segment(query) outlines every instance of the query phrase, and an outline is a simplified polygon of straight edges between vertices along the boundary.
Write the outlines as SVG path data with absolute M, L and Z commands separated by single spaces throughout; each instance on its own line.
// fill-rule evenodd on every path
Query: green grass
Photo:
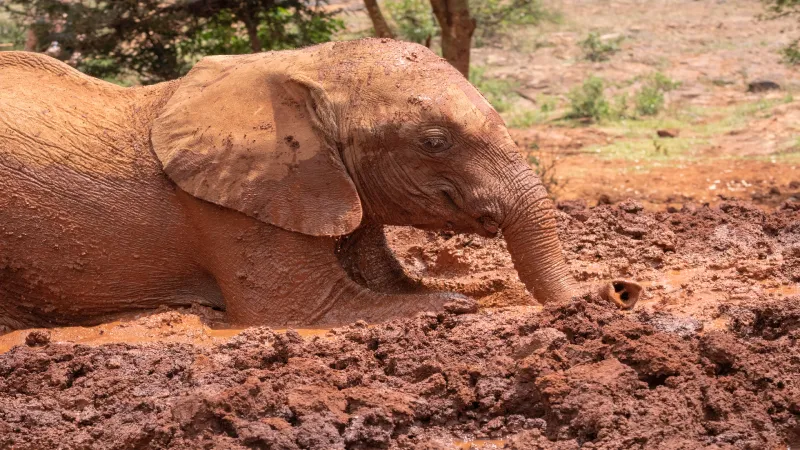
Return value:
M 521 107 L 517 105 L 513 106 L 502 115 L 510 128 L 524 129 L 539 124 L 549 121 L 553 116 L 559 105 L 559 101 L 558 97 L 542 94 L 536 96 L 536 106 L 532 107 Z
M 751 121 L 772 117 L 774 107 L 795 101 L 791 92 L 782 97 L 761 99 L 729 106 L 704 107 L 679 105 L 664 105 L 659 98 L 658 106 L 644 113 L 636 102 L 641 101 L 642 88 L 629 97 L 630 89 L 619 93 L 610 99 L 605 95 L 603 80 L 591 77 L 570 92 L 568 104 L 554 96 L 541 95 L 536 98 L 533 106 L 524 106 L 515 91 L 517 86 L 514 81 L 490 78 L 483 67 L 473 67 L 470 80 L 502 115 L 509 127 L 522 129 L 544 123 L 560 126 L 586 126 L 586 119 L 594 120 L 594 126 L 613 138 L 614 142 L 586 147 L 584 150 L 604 159 L 618 159 L 636 162 L 637 166 L 645 168 L 655 164 L 663 167 L 706 156 L 699 153 L 703 149 L 709 147 L 715 138 L 746 127 Z M 680 84 L 657 72 L 637 78 L 659 95 L 677 88 Z M 786 143 L 779 154 L 762 157 L 767 160 L 800 161 L 800 137 Z M 656 131 L 661 129 L 675 129 L 680 131 L 677 138 L 657 138 Z
M 605 40 L 601 39 L 600 33 L 590 32 L 584 40 L 580 41 L 578 45 L 580 46 L 584 53 L 584 58 L 590 61 L 595 62 L 608 61 L 611 57 L 611 56 L 619 52 L 621 43 L 624 39 L 624 37 L 619 37 L 615 39 Z
M 484 96 L 491 105 L 500 113 L 507 112 L 518 97 L 515 91 L 518 85 L 516 81 L 504 79 L 493 78 L 486 75 L 486 68 L 481 66 L 472 66 L 470 69 L 469 80 Z
M 683 161 L 697 157 L 694 152 L 710 145 L 713 138 L 746 127 L 751 120 L 771 117 L 773 107 L 792 101 L 792 97 L 788 95 L 784 98 L 770 99 L 762 99 L 753 102 L 723 107 L 695 107 L 667 110 L 656 116 L 642 117 L 638 119 L 603 120 L 596 126 L 607 134 L 619 137 L 610 144 L 587 147 L 586 151 L 594 153 L 600 158 L 630 160 L 637 160 L 642 164 L 653 162 Z M 765 160 L 778 160 L 786 162 L 800 161 L 800 137 L 784 144 L 784 150 L 777 154 L 756 157 Z M 655 132 L 660 129 L 676 129 L 680 131 L 679 137 L 662 139 L 655 136 Z M 731 154 L 730 158 L 743 158 Z
M 587 147 L 587 152 L 596 154 L 599 158 L 611 159 L 632 160 L 652 162 L 657 161 L 666 161 L 678 159 L 684 160 L 695 158 L 691 151 L 711 144 L 708 139 L 689 137 L 682 137 L 667 139 L 651 138 L 621 139 L 606 145 L 598 145 Z

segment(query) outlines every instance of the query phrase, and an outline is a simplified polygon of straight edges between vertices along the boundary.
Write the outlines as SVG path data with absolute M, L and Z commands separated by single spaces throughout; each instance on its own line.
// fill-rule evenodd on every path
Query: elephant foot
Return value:
M 643 287 L 638 283 L 631 281 L 618 279 L 601 285 L 599 288 L 599 293 L 602 298 L 616 305 L 623 310 L 628 310 L 633 308 L 643 293 Z

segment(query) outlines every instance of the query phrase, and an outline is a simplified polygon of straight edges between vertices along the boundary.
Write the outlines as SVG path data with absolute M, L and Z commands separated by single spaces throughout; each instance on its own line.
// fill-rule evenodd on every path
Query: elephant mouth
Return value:
M 497 236 L 500 230 L 498 222 L 489 214 L 480 214 L 476 218 L 466 212 L 455 199 L 454 195 L 446 190 L 442 190 L 441 193 L 447 206 L 458 215 L 458 222 L 448 221 L 447 226 L 454 231 L 475 233 L 485 237 L 493 238 Z

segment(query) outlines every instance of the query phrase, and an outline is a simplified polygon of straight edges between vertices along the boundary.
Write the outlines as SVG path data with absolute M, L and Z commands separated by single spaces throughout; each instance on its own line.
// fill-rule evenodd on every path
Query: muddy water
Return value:
M 468 450 L 478 449 L 483 450 L 499 449 L 504 448 L 506 444 L 506 440 L 471 440 L 467 441 L 454 441 L 453 443 L 455 448 L 459 449 Z
M 654 289 L 652 288 L 661 289 L 663 294 L 667 294 L 679 291 L 688 287 L 692 288 L 691 284 L 697 280 L 695 279 L 711 278 L 715 271 L 704 268 L 689 268 L 691 269 L 673 270 L 668 270 L 660 274 L 653 280 L 642 281 L 640 282 L 645 288 Z M 800 294 L 800 283 L 786 284 L 775 286 L 771 283 L 767 281 L 760 281 L 754 280 L 751 285 L 755 288 L 762 289 L 764 293 L 780 296 L 788 296 Z M 704 286 L 700 285 L 699 287 L 713 289 L 715 286 Z M 722 278 L 721 274 L 716 277 Z
M 211 346 L 225 341 L 241 333 L 245 329 L 237 328 L 214 329 L 205 325 L 197 315 L 166 312 L 134 320 L 110 322 L 92 327 L 66 327 L 50 329 L 31 329 L 19 330 L 0 336 L 0 353 L 5 353 L 15 346 L 25 344 L 26 338 L 33 330 L 43 330 L 50 334 L 50 342 L 61 343 L 72 343 L 93 346 L 116 343 L 137 344 L 160 343 L 187 343 L 204 346 Z M 326 335 L 330 328 L 310 328 L 306 329 L 295 329 L 301 337 L 308 338 Z M 274 331 L 283 333 L 287 329 L 275 329 Z

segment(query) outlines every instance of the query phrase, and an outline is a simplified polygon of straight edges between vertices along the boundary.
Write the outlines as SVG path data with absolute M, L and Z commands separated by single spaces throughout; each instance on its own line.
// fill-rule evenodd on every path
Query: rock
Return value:
M 775 82 L 768 80 L 756 80 L 748 83 L 748 87 L 747 92 L 752 93 L 757 93 L 766 92 L 772 90 L 779 90 L 781 89 L 780 85 Z
M 791 199 L 787 199 L 781 206 L 780 209 L 784 210 L 799 211 L 800 211 L 800 200 L 793 198 L 789 198 Z
M 51 335 L 49 331 L 45 330 L 33 330 L 26 336 L 25 343 L 30 347 L 36 347 L 43 346 L 51 342 Z
M 678 137 L 679 133 L 679 130 L 675 129 L 659 129 L 661 130 L 657 130 L 657 135 L 662 138 L 674 138 Z
M 628 199 L 618 204 L 618 207 L 622 210 L 629 213 L 635 214 L 644 209 L 643 205 L 639 202 L 632 199 Z
M 564 333 L 554 328 L 542 328 L 535 331 L 523 341 L 514 351 L 514 357 L 518 359 L 522 359 L 532 354 L 540 349 L 547 349 L 556 348 L 567 343 L 567 338 Z
M 460 298 L 446 304 L 444 306 L 445 311 L 451 314 L 457 315 L 466 314 L 473 314 L 478 312 L 479 306 L 478 302 L 474 299 L 464 297 L 466 298 Z

